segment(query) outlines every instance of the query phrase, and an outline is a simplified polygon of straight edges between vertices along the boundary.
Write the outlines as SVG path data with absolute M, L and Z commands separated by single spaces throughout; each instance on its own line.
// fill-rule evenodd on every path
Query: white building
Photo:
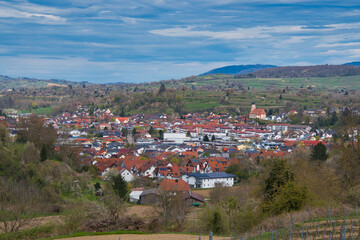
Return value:
M 131 172 L 124 168 L 120 167 L 113 167 L 111 168 L 106 168 L 102 174 L 105 180 L 107 179 L 109 175 L 116 174 L 120 173 L 123 178 L 126 182 L 132 182 L 130 181 L 134 180 L 134 176 Z
M 140 187 L 142 188 L 135 188 L 131 189 L 131 193 L 129 195 L 129 200 L 130 202 L 137 203 L 140 198 L 140 196 L 145 189 L 146 188 Z
M 215 172 L 213 173 L 190 173 L 182 176 L 182 179 L 189 184 L 191 188 L 213 188 L 217 185 L 215 184 L 220 184 L 224 186 L 225 187 L 230 187 L 234 185 L 234 180 L 236 176 L 232 174 L 230 174 L 223 172 Z
M 168 132 L 164 133 L 164 140 L 169 141 L 173 141 L 173 142 L 182 144 L 185 141 L 190 139 L 190 137 L 186 137 L 186 133 L 166 133 Z

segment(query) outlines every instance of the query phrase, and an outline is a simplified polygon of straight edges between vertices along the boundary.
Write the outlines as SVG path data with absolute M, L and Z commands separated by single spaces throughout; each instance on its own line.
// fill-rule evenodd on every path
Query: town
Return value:
M 299 113 L 295 111 L 291 111 L 277 115 L 267 115 L 264 109 L 258 109 L 253 102 L 249 115 L 232 116 L 228 114 L 192 114 L 182 115 L 177 118 L 165 115 L 157 114 L 152 115 L 138 114 L 128 117 L 119 117 L 115 115 L 108 109 L 97 109 L 90 114 L 90 107 L 78 105 L 74 114 L 64 113 L 52 118 L 46 118 L 45 124 L 51 126 L 56 129 L 58 137 L 55 148 L 58 152 L 62 145 L 67 145 L 77 149 L 81 160 L 81 165 L 85 167 L 95 167 L 99 176 L 105 180 L 110 173 L 119 173 L 126 182 L 133 182 L 139 179 L 152 179 L 161 188 L 186 192 L 198 188 L 213 188 L 218 184 L 229 187 L 233 186 L 235 182 L 241 180 L 227 170 L 232 164 L 236 165 L 247 160 L 255 169 L 261 160 L 272 159 L 282 159 L 292 154 L 295 148 L 302 147 L 311 148 L 318 144 L 328 146 L 336 131 L 321 129 L 314 129 L 309 125 L 303 124 L 299 125 L 289 124 L 289 119 Z M 145 185 L 131 190 L 129 201 L 141 204 L 148 204 L 147 193 L 152 195 L 157 192 L 145 190 Z M 328 113 L 323 109 L 307 109 L 301 114 L 314 118 Z M 9 112 L 9 119 L 28 118 L 31 114 L 16 114 Z M 205 198 L 193 195 L 193 203 L 203 203 Z M 331 115 L 341 114 L 344 109 L 329 109 Z M 16 129 L 10 126 L 11 132 L 16 135 Z

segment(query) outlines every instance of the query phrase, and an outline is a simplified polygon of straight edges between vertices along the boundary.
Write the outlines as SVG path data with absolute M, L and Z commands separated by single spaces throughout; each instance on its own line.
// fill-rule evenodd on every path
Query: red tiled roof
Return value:
M 164 179 L 160 184 L 160 188 L 165 191 L 190 191 L 191 189 L 188 183 L 187 183 L 181 179 Z

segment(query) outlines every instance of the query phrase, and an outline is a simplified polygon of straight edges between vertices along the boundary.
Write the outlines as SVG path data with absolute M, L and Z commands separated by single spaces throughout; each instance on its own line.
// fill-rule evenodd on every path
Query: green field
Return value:
M 50 106 L 48 107 L 39 108 L 28 110 L 24 110 L 20 112 L 24 113 L 28 113 L 32 112 L 37 114 L 40 115 L 51 115 L 52 111 L 52 106 Z

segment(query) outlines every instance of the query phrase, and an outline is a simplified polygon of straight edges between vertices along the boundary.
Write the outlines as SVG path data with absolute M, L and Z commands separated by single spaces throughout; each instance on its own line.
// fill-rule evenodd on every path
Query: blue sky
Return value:
M 0 74 L 16 77 L 22 76 L 46 79 L 55 78 L 75 81 L 102 82 L 144 82 L 179 78 L 202 73 L 217 67 L 236 64 L 264 64 L 283 65 L 338 64 L 360 60 L 360 1 L 351 0 L 333 1 L 291 0 L 136 0 L 129 1 L 119 0 L 15 0 L 13 1 L 0 1 Z

